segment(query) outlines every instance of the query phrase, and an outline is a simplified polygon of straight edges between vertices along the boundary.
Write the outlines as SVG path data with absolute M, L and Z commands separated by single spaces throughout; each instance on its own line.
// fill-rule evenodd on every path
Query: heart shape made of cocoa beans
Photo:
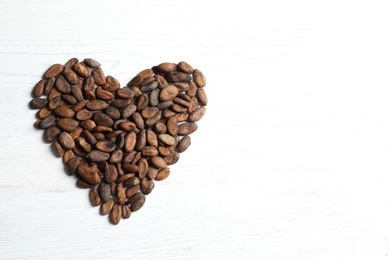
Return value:
M 105 76 L 100 63 L 93 59 L 85 59 L 81 62 L 76 58 L 72 58 L 65 65 L 55 64 L 48 68 L 42 78 L 35 86 L 32 93 L 33 98 L 30 103 L 31 108 L 38 109 L 36 127 L 44 130 L 44 138 L 46 142 L 51 143 L 57 156 L 62 157 L 68 173 L 77 177 L 77 187 L 90 189 L 90 199 L 93 206 L 100 206 L 101 215 L 109 215 L 111 224 L 118 224 L 122 218 L 129 218 L 132 212 L 139 210 L 145 204 L 145 196 L 151 193 L 155 185 L 154 181 L 164 180 L 170 173 L 168 166 L 179 161 L 179 154 L 187 149 L 191 143 L 190 135 L 197 130 L 197 122 L 204 116 L 207 97 L 204 90 L 206 79 L 200 70 L 194 69 L 186 62 L 176 64 L 166 62 L 140 72 L 122 89 L 119 83 L 113 76 Z

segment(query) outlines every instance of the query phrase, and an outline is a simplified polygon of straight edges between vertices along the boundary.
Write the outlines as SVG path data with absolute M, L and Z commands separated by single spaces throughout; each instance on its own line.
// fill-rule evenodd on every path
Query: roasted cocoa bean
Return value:
M 106 202 L 110 200 L 111 196 L 111 189 L 110 184 L 107 183 L 103 181 L 103 182 L 100 183 L 98 189 L 100 196 L 101 200 L 104 202 Z
M 114 205 L 114 203 L 115 203 L 113 198 L 110 198 L 109 200 L 101 204 L 101 209 L 100 207 L 101 214 L 106 215 L 108 215 L 111 211 Z
M 92 205 L 95 206 L 99 206 L 101 202 L 99 194 L 96 188 L 94 188 L 90 190 L 90 200 Z

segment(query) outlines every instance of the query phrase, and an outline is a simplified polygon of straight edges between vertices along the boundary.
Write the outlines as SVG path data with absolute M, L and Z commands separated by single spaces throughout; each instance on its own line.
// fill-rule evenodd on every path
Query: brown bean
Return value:
M 160 91 L 159 98 L 162 101 L 167 101 L 172 100 L 177 96 L 178 92 L 178 90 L 176 86 L 172 85 L 169 85 L 165 87 Z
M 114 205 L 114 203 L 115 203 L 113 198 L 110 198 L 108 201 L 101 204 L 101 209 L 100 207 L 101 214 L 106 215 L 108 215 L 111 211 Z
M 104 202 L 108 202 L 110 200 L 111 196 L 111 189 L 110 184 L 107 183 L 103 181 L 99 184 L 98 189 L 100 196 L 101 200 Z
M 133 186 L 132 186 L 126 189 L 125 194 L 127 198 L 129 198 L 135 195 L 140 189 L 140 185 L 135 185 Z
M 40 123 L 39 126 L 41 129 L 45 129 L 55 124 L 56 120 L 56 118 L 52 115 L 50 115 L 44 118 L 43 119 Z M 58 122 L 57 123 L 58 125 Z
M 70 85 L 62 75 L 61 75 L 56 78 L 55 85 L 58 91 L 60 91 L 62 93 L 69 93 L 71 92 Z
M 160 181 L 165 179 L 169 176 L 170 172 L 170 169 L 168 168 L 167 168 L 160 170 L 157 174 L 155 180 L 156 180 Z
M 100 141 L 95 144 L 97 149 L 103 152 L 113 152 L 116 148 L 116 144 L 114 142 L 105 140 L 106 141 Z
M 47 80 L 47 78 L 56 77 L 64 70 L 64 66 L 60 64 L 55 64 L 53 65 L 47 69 L 47 70 L 44 74 L 44 76 Z
M 45 131 L 44 137 L 45 135 L 45 141 L 49 142 L 49 143 L 54 141 L 59 135 L 61 132 L 61 131 L 58 127 L 51 125 L 53 126 L 48 127 Z
M 103 162 L 108 160 L 110 155 L 109 153 L 102 152 L 97 150 L 93 150 L 87 154 L 86 158 L 93 162 Z
M 196 131 L 198 127 L 196 123 L 194 122 L 185 122 L 185 123 L 178 125 L 177 132 L 178 135 L 188 135 Z
M 46 99 L 42 98 L 35 98 L 33 99 L 32 99 L 30 103 L 30 107 L 33 109 L 38 109 L 42 108 L 46 106 L 48 101 Z
M 68 132 L 71 132 L 75 130 L 79 124 L 79 122 L 73 119 L 69 118 L 61 118 L 57 120 L 57 125 L 59 128 Z
M 146 197 L 145 196 L 141 196 L 140 198 L 135 201 L 131 204 L 130 208 L 132 212 L 138 211 L 144 204 L 146 200 Z
M 185 136 L 181 139 L 177 145 L 176 150 L 177 148 L 178 152 L 183 152 L 187 150 L 187 149 L 191 144 L 191 140 L 190 136 L 187 135 Z
M 157 167 L 155 168 L 159 168 L 163 169 L 167 167 L 167 165 L 164 159 L 158 156 L 154 156 L 156 157 L 152 157 L 150 160 L 153 166 Z
M 84 180 L 91 184 L 96 184 L 100 183 L 100 176 L 98 173 L 98 169 L 95 167 L 91 167 L 84 165 L 80 165 L 77 169 L 77 171 Z
M 90 200 L 92 205 L 95 206 L 99 206 L 101 202 L 99 194 L 96 188 L 92 188 L 90 191 Z
M 68 118 L 72 118 L 75 114 L 75 112 L 71 109 L 70 108 L 65 106 L 60 106 L 62 107 L 57 107 L 54 111 L 54 113 L 58 116 Z
M 68 132 L 61 132 L 61 134 L 59 136 L 59 141 L 62 146 L 67 149 L 73 149 L 75 147 L 75 143 L 71 136 Z
M 207 96 L 203 88 L 198 88 L 197 92 L 196 94 L 200 104 L 204 106 L 206 106 L 208 102 Z
M 206 111 L 206 108 L 204 107 L 200 107 L 196 109 L 189 115 L 189 120 L 195 122 L 200 120 L 204 115 Z
M 42 96 L 44 91 L 46 81 L 43 79 L 39 81 L 35 86 L 32 93 L 33 95 L 33 97 L 38 98 Z
M 91 58 L 86 58 L 85 60 L 84 58 L 84 63 L 90 67 L 93 68 L 98 68 L 102 65 L 100 63 L 95 60 Z
M 93 100 L 89 102 L 86 106 L 89 110 L 98 111 L 105 109 L 105 108 L 109 106 L 108 105 L 105 101 L 101 100 Z
M 183 61 L 182 61 L 180 62 L 179 62 L 177 66 L 178 66 L 178 69 L 186 73 L 192 74 L 194 70 L 192 66 L 187 63 Z
M 122 218 L 127 219 L 131 216 L 131 211 L 129 206 L 127 205 L 122 205 Z
M 125 203 L 126 201 L 125 189 L 124 188 L 122 183 L 118 183 L 117 186 L 117 194 L 118 204 L 122 204 L 121 205 Z
M 122 217 L 122 205 L 115 204 L 112 209 L 110 213 L 110 220 L 112 224 L 117 225 L 118 225 Z

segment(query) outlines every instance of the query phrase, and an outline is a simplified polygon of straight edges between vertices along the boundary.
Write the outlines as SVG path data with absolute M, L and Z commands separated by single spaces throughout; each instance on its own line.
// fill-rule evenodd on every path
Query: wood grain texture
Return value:
M 182 259 L 264 259 L 269 260 L 388 259 L 390 255 L 390 111 L 390 43 L 389 32 L 390 22 L 385 1 L 248 1 L 138 1 L 10 1 L 0 0 L 0 174 L 0 259 Z M 75 188 L 75 179 L 64 174 L 62 161 L 53 156 L 48 145 L 42 142 L 42 132 L 32 128 L 35 112 L 28 108 L 32 87 L 52 63 L 63 63 L 72 57 L 91 57 L 101 62 L 105 72 L 114 76 L 124 85 L 139 71 L 165 61 L 177 62 L 185 60 L 205 74 L 208 83 L 206 87 L 209 103 L 205 117 L 200 121 L 198 130 L 192 136 L 192 145 L 172 168 L 170 178 L 158 183 L 142 209 L 114 227 L 89 204 L 88 191 Z

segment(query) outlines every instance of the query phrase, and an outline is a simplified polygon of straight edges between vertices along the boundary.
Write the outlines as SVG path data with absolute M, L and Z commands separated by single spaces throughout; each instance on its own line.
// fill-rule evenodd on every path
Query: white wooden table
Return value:
M 390 19 L 387 1 L 176 1 L 43 1 L 1 0 L 0 9 L 0 259 L 191 259 L 302 259 L 306 260 L 365 259 L 390 259 Z M 171 177 L 158 183 L 142 209 L 117 226 L 112 225 L 88 202 L 88 190 L 75 188 L 75 179 L 65 174 L 61 160 L 53 156 L 48 145 L 42 141 L 42 132 L 33 128 L 35 111 L 28 108 L 32 88 L 49 65 L 66 62 L 71 57 L 91 57 L 100 61 L 105 72 L 114 76 L 124 85 L 139 71 L 165 61 L 177 62 L 184 60 L 203 71 L 208 81 L 206 88 L 209 100 L 206 114 L 192 138 L 192 145 L 172 168 Z

